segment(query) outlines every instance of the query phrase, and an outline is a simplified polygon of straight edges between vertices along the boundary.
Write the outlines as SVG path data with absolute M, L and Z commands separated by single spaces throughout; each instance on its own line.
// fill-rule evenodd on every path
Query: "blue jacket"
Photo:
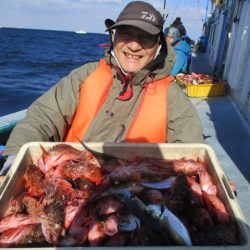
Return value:
M 178 38 L 176 39 L 175 39 L 171 45 L 173 46 L 176 53 L 176 62 L 171 72 L 171 75 L 175 77 L 178 73 L 185 73 L 187 68 L 188 61 L 188 57 L 190 56 L 191 49 L 187 42 Z

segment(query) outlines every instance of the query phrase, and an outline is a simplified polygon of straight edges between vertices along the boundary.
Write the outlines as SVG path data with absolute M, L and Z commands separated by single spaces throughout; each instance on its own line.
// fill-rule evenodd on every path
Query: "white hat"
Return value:
M 180 38 L 180 33 L 178 29 L 174 27 L 168 27 L 170 28 L 166 28 L 164 32 L 165 35 L 171 37 L 176 38 Z

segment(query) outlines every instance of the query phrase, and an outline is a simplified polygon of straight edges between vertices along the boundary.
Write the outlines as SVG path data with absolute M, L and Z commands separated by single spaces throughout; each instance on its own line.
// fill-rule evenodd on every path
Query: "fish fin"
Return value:
M 99 157 L 105 160 L 109 160 L 113 158 L 114 159 L 119 159 L 118 157 L 112 156 L 105 153 L 98 152 L 90 148 L 83 142 L 77 137 L 77 138 L 79 142 L 83 147 L 83 148 L 91 153 L 96 157 Z

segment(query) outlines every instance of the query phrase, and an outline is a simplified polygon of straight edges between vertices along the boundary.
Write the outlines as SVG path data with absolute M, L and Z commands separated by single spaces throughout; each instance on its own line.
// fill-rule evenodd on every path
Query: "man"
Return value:
M 190 71 L 190 67 L 192 55 L 192 46 L 194 45 L 194 41 L 187 35 L 184 36 L 183 35 L 181 39 L 185 41 L 186 41 L 186 42 L 190 47 L 190 52 L 187 57 L 187 69 L 186 69 L 189 74 Z
M 177 28 L 179 30 L 180 34 L 181 37 L 186 35 L 186 30 L 183 24 L 182 23 L 181 19 L 180 17 L 176 17 L 176 18 L 172 24 L 171 23 L 171 27 Z
M 175 77 L 178 73 L 186 73 L 187 71 L 188 64 L 190 59 L 191 48 L 188 43 L 180 38 L 180 34 L 177 28 L 171 27 L 165 29 L 164 34 L 165 34 L 167 43 L 171 45 L 174 49 L 176 54 L 176 62 L 171 72 L 171 75 Z
M 128 4 L 119 15 L 115 23 L 108 28 L 115 31 L 112 36 L 112 47 L 106 51 L 105 57 L 100 62 L 88 63 L 73 71 L 32 104 L 27 111 L 27 117 L 15 127 L 7 143 L 5 155 L 15 156 L 22 145 L 30 141 L 57 141 L 76 142 L 81 141 L 111 142 L 203 142 L 201 125 L 197 113 L 189 100 L 179 87 L 172 82 L 173 78 L 169 75 L 174 63 L 174 53 L 170 53 L 166 45 L 163 30 L 163 20 L 161 14 L 148 3 L 139 1 L 135 1 Z M 6 173 L 11 162 L 5 164 L 5 169 L 2 174 Z

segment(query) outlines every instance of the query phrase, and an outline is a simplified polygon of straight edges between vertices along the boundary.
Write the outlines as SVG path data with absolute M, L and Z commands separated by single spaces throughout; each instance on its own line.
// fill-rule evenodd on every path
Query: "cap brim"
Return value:
M 116 23 L 108 28 L 107 30 L 113 29 L 120 26 L 132 26 L 140 29 L 150 34 L 155 35 L 159 34 L 161 32 L 160 28 L 157 27 L 149 23 L 143 21 L 137 20 L 125 20 Z

